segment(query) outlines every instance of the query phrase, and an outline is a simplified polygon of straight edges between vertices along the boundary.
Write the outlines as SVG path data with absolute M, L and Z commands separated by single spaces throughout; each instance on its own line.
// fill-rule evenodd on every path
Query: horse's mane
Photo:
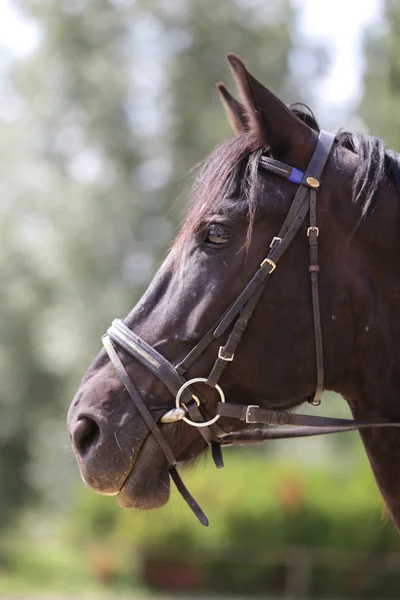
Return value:
M 353 133 L 341 131 L 337 135 L 338 141 L 338 148 L 344 147 L 350 150 L 359 156 L 359 163 L 354 175 L 352 185 L 354 202 L 360 203 L 361 207 L 362 219 L 372 214 L 375 204 L 376 195 L 379 185 L 386 179 L 390 179 L 396 186 L 397 190 L 400 190 L 400 155 L 391 150 L 385 150 L 383 141 L 373 136 L 362 133 Z
M 202 227 L 207 225 L 205 216 L 212 218 L 213 213 L 230 213 L 234 210 L 240 212 L 246 211 L 248 226 L 247 244 L 250 244 L 253 225 L 258 205 L 257 181 L 259 160 L 262 153 L 268 155 L 269 149 L 264 147 L 254 150 L 254 140 L 248 133 L 244 132 L 224 142 L 200 165 L 194 184 L 191 200 L 183 225 L 174 244 L 179 253 L 187 239 Z M 379 185 L 389 177 L 400 190 L 400 155 L 391 150 L 385 150 L 382 140 L 364 133 L 354 133 L 339 131 L 336 137 L 337 141 L 334 152 L 337 158 L 341 148 L 346 148 L 359 156 L 359 163 L 354 175 L 352 185 L 354 202 L 359 203 L 361 207 L 361 220 L 372 214 Z M 290 106 L 291 110 L 302 120 L 315 130 L 319 132 L 319 126 L 311 110 L 305 105 L 297 103 Z M 240 198 L 241 202 L 232 202 L 232 198 Z

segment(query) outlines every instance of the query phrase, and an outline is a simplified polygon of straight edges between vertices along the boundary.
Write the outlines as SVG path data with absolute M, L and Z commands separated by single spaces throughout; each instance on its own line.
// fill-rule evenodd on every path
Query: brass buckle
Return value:
M 276 268 L 276 265 L 271 259 L 267 258 L 265 258 L 260 265 L 260 267 L 262 267 L 266 264 L 268 263 L 272 268 L 269 272 L 270 275 Z
M 223 360 L 228 362 L 232 362 L 234 359 L 234 353 L 229 357 L 223 356 L 222 354 L 223 350 L 223 346 L 220 346 L 219 349 L 218 354 L 218 358 L 222 359 Z
M 315 226 L 310 226 L 312 227 L 308 227 L 307 231 L 307 235 L 309 238 L 311 230 L 312 231 L 315 232 L 317 237 L 319 236 L 319 228 Z
M 246 409 L 245 421 L 247 424 L 256 423 L 258 422 L 254 420 L 252 420 L 250 419 L 251 413 L 251 409 L 255 408 L 259 409 L 260 408 L 259 405 L 248 405 Z

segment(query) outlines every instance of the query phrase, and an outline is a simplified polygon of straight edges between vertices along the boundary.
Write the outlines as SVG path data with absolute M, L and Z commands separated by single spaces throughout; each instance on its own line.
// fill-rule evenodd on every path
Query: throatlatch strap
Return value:
M 309 268 L 311 283 L 312 305 L 314 332 L 317 382 L 314 397 L 308 401 L 314 406 L 318 406 L 321 402 L 321 398 L 323 390 L 324 377 L 323 358 L 323 346 L 319 296 L 319 271 L 320 269 L 318 259 L 318 240 L 319 230 L 317 226 L 316 211 L 316 203 L 317 195 L 315 190 L 310 190 L 310 225 L 307 232 L 309 243 Z

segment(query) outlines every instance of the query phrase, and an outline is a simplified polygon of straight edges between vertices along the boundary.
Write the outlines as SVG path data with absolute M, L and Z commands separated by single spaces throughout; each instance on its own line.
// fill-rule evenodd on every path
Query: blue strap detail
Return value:
M 295 182 L 293 183 L 299 184 L 301 183 L 304 176 L 304 172 L 298 169 L 294 168 L 293 167 L 290 175 L 288 179 L 291 182 Z

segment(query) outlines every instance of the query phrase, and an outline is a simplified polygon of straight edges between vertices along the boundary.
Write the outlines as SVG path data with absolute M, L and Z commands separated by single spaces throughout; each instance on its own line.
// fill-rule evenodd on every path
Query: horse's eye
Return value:
M 224 227 L 220 225 L 216 224 L 212 224 L 208 229 L 207 234 L 205 239 L 205 243 L 211 246 L 222 245 L 227 244 L 231 237 L 231 235 L 228 230 Z

